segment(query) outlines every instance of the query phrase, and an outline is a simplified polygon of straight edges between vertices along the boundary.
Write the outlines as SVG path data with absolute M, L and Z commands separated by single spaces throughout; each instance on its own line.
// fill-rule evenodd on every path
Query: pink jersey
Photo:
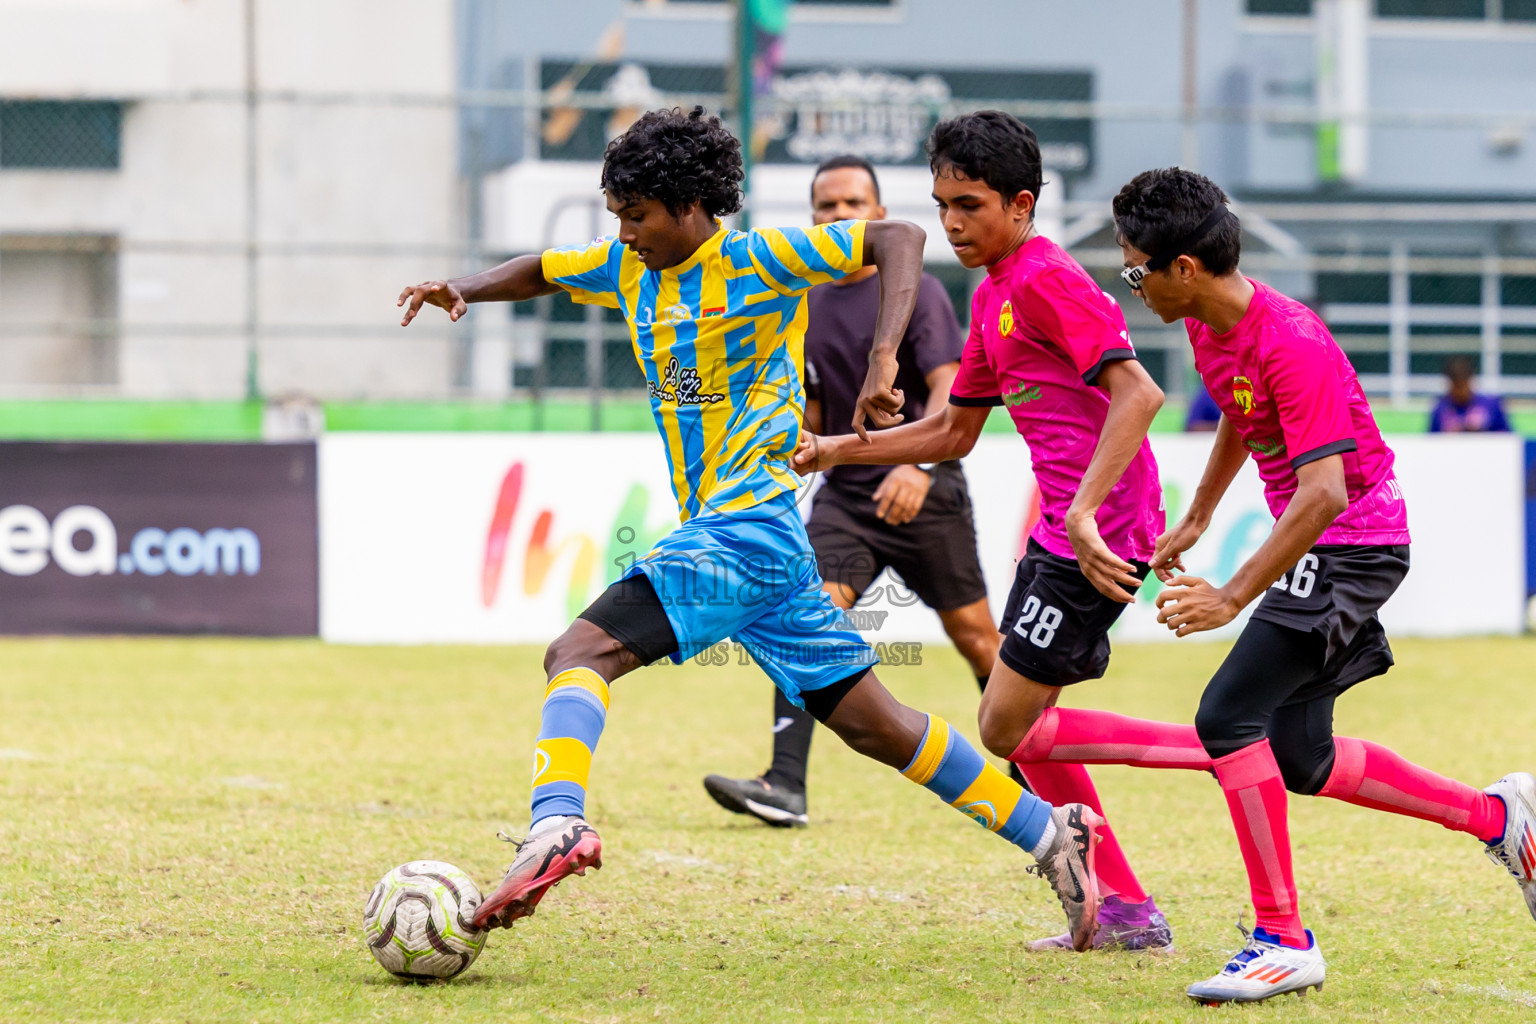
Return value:
M 1256 460 L 1272 515 L 1279 519 L 1297 488 L 1296 467 L 1335 454 L 1342 454 L 1349 506 L 1320 537 L 1319 544 L 1407 544 L 1409 540 L 1405 503 L 1393 472 L 1394 454 L 1384 443 L 1350 362 L 1319 318 L 1308 307 L 1257 281 L 1247 312 L 1232 330 L 1221 335 L 1195 320 L 1185 320 L 1197 368 L 1209 392 Z
M 1037 235 L 992 268 L 973 296 L 970 331 L 949 400 L 955 405 L 1005 405 L 1028 447 L 1040 494 L 1041 518 L 1032 535 L 1050 553 L 1074 559 L 1064 519 L 1094 453 L 1109 407 L 1109 395 L 1094 384 L 1105 363 L 1136 358 L 1121 310 L 1077 262 L 1051 240 Z M 1161 488 L 1151 446 L 1146 440 L 1096 513 L 1100 534 L 1113 552 L 1126 560 L 1148 561 L 1164 525 Z

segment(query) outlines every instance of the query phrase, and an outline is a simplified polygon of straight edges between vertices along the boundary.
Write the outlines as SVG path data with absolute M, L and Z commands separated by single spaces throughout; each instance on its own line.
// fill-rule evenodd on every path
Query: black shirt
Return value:
M 822 403 L 822 433 L 828 436 L 852 433 L 852 417 L 868 371 L 868 359 L 873 343 L 880 288 L 877 274 L 849 285 L 826 284 L 813 289 L 808 295 L 808 324 L 805 337 L 807 393 Z M 964 338 L 943 284 L 930 274 L 923 274 L 910 322 L 897 353 L 898 369 L 895 386 L 904 392 L 903 424 L 922 419 L 929 394 L 925 376 L 937 367 L 960 361 Z M 847 495 L 871 496 L 891 466 L 840 465 L 827 472 L 827 483 Z M 945 473 L 958 469 L 957 464 L 945 464 Z

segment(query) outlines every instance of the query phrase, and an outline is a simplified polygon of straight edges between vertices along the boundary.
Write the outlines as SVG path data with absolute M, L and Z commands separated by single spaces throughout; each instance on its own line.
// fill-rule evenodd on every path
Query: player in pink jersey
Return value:
M 1069 255 L 1034 229 L 1033 209 L 1041 184 L 1039 148 L 1032 130 L 1008 114 L 984 111 L 940 123 L 928 142 L 934 189 L 947 237 L 963 265 L 988 269 L 973 299 L 970 332 L 946 409 L 914 423 L 870 433 L 870 439 L 803 437 L 795 468 L 804 473 L 843 464 L 917 464 L 960 458 L 971 450 L 993 405 L 1005 405 L 1029 448 L 1043 513 L 1017 569 L 1001 622 L 1003 639 L 978 712 L 983 743 L 994 753 L 1018 763 L 1032 788 L 1045 799 L 1083 801 L 1103 813 L 1094 785 L 1082 765 L 1025 750 L 1023 740 L 1047 711 L 1062 717 L 1068 732 L 1100 717 L 1119 718 L 1102 712 L 1054 709 L 1064 686 L 1103 676 L 1111 653 L 1107 633 L 1140 585 L 1164 522 L 1157 468 L 1145 434 L 1163 396 L 1137 360 L 1119 307 Z M 1095 873 L 1102 896 L 1094 947 L 1168 950 L 1173 942 L 1166 921 L 1138 881 L 1111 831 L 1101 826 Z M 1035 942 L 1036 948 L 1073 948 L 1070 934 Z M 1192 727 L 1184 726 L 1185 745 L 1198 744 Z
M 1287 790 L 1417 817 L 1472 835 L 1518 880 L 1528 909 L 1536 917 L 1536 778 L 1514 772 L 1483 791 L 1435 774 L 1372 742 L 1332 735 L 1333 702 L 1346 688 L 1386 671 L 1394 661 L 1377 613 L 1408 572 L 1409 538 L 1404 500 L 1393 474 L 1393 455 L 1381 437 L 1350 362 L 1309 308 L 1238 272 L 1240 228 L 1222 190 L 1201 174 L 1170 168 L 1142 173 L 1122 189 L 1112 206 L 1128 284 L 1164 322 L 1185 319 L 1197 369 L 1223 414 L 1204 475 L 1185 516 L 1159 540 L 1151 564 L 1169 587 L 1158 596 L 1159 618 L 1180 636 L 1223 626 L 1258 598 L 1252 617 L 1203 695 L 1194 728 L 1225 794 L 1250 881 L 1258 921 L 1245 946 L 1217 975 L 1188 989 L 1201 1002 L 1254 1001 L 1323 984 L 1324 964 L 1320 949 L 1300 918 L 1286 818 Z M 1250 454 L 1255 457 L 1276 524 L 1270 536 L 1223 587 L 1183 573 L 1182 555 L 1199 539 L 1229 484 Z M 1176 745 L 1176 736 L 1142 722 L 1164 745 Z

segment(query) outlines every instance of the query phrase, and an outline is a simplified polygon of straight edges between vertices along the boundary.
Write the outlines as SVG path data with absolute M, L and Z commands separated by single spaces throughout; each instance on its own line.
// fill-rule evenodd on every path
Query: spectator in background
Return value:
M 1430 432 L 1509 432 L 1511 428 L 1498 396 L 1476 394 L 1472 388 L 1473 368 L 1471 360 L 1464 356 L 1456 356 L 1447 361 L 1444 371 L 1449 383 L 1447 391 L 1438 401 L 1431 413 L 1429 425 Z
M 1196 380 L 1191 391 L 1184 428 L 1185 432 L 1214 432 L 1219 425 L 1222 415 L 1220 408 L 1207 391 L 1202 381 Z

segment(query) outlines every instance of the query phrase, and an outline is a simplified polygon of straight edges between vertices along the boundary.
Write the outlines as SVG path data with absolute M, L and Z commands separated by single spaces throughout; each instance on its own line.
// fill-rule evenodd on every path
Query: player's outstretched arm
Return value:
M 1326 529 L 1349 506 L 1342 455 L 1332 455 L 1297 467 L 1298 490 L 1266 540 L 1223 587 L 1215 587 L 1198 577 L 1178 576 L 1171 580 L 1169 588 L 1158 595 L 1159 619 L 1180 636 L 1220 627 L 1235 618 L 1239 611 L 1288 571 L 1313 547 Z
M 400 325 L 407 326 L 426 303 L 446 310 L 452 321 L 457 321 L 467 310 L 467 303 L 493 301 L 520 301 L 554 293 L 559 288 L 544 279 L 541 255 L 526 255 L 513 258 L 498 266 L 474 275 L 452 280 L 435 280 L 404 288 L 396 304 L 406 308 Z
M 797 451 L 792 460 L 793 467 L 801 476 L 842 464 L 881 465 L 919 464 L 944 461 L 963 457 L 971 451 L 990 411 L 989 407 L 966 407 L 946 405 L 942 413 L 925 417 L 913 423 L 875 432 L 866 442 L 855 435 L 820 437 L 813 434 L 803 434 Z
M 1102 594 L 1119 603 L 1130 603 L 1140 582 L 1133 574 L 1134 566 L 1114 554 L 1099 534 L 1095 514 L 1140 449 L 1155 415 L 1163 404 L 1164 394 L 1136 359 L 1108 362 L 1099 372 L 1097 382 L 1110 393 L 1110 405 L 1092 458 L 1066 516 L 1067 533 L 1082 573 Z
M 904 404 L 904 396 L 894 385 L 897 372 L 896 354 L 912 313 L 921 281 L 923 248 L 926 234 L 919 226 L 906 221 L 882 220 L 867 222 L 865 227 L 863 262 L 879 269 L 880 296 L 868 373 L 852 418 L 852 426 L 861 439 L 869 438 L 864 426 L 867 417 L 876 427 L 889 427 L 901 422 L 900 410 Z

